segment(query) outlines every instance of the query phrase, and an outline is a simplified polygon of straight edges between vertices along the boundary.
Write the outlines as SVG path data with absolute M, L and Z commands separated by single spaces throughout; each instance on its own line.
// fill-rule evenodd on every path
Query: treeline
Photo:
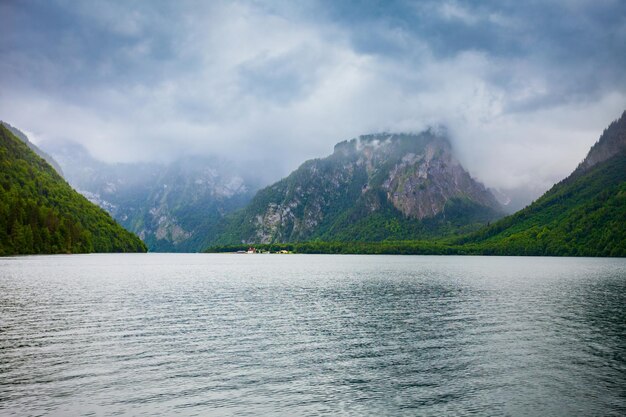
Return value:
M 607 256 L 622 257 L 626 256 L 626 250 L 614 250 L 608 253 L 604 251 L 574 246 L 560 246 L 550 247 L 546 245 L 538 245 L 531 241 L 522 241 L 518 240 L 508 241 L 504 240 L 497 243 L 481 244 L 471 243 L 459 245 L 442 242 L 420 241 L 368 242 L 317 242 L 283 243 L 248 245 L 232 245 L 214 246 L 207 249 L 205 253 L 231 253 L 248 250 L 251 246 L 258 251 L 276 253 L 282 250 L 298 254 L 366 254 L 421 255 L 472 255 L 495 256 L 588 256 L 592 257 Z
M 29 254 L 104 252 L 146 252 L 146 247 L 140 239 L 120 226 L 105 212 L 71 188 L 56 172 L 49 164 L 35 153 L 3 126 L 0 126 L 0 255 Z
M 30 199 L 24 200 L 13 190 L 7 190 L 3 188 L 5 192 L 0 199 L 0 243 L 0 255 L 17 254 L 93 252 L 93 244 L 90 233 L 69 219 L 62 216 L 57 209 L 38 205 L 36 200 Z
M 222 253 L 244 251 L 251 247 L 255 248 L 258 251 L 276 253 L 274 252 L 285 251 L 302 254 L 411 254 L 430 255 L 445 254 L 450 255 L 459 253 L 457 248 L 430 241 L 408 241 L 386 242 L 333 242 L 311 241 L 310 242 L 290 243 L 280 243 L 249 245 L 244 244 L 238 245 L 213 246 L 205 251 L 209 253 Z

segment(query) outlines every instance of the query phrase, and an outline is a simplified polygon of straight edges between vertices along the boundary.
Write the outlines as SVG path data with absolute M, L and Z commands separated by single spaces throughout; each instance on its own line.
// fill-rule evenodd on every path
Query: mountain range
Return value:
M 215 158 L 185 158 L 169 164 L 143 163 L 111 164 L 95 160 L 82 146 L 70 143 L 49 144 L 46 148 L 62 166 L 67 180 L 90 200 L 104 208 L 124 227 L 140 236 L 152 251 L 196 252 L 216 243 L 253 243 L 315 239 L 350 240 L 369 240 L 427 238 L 471 231 L 503 215 L 503 209 L 489 190 L 474 180 L 454 157 L 452 148 L 444 133 L 431 130 L 418 134 L 384 134 L 364 136 L 337 144 L 332 156 L 307 162 L 286 178 L 256 193 L 261 184 L 251 175 L 241 175 L 243 171 Z
M 254 178 L 244 176 L 228 163 L 214 158 L 183 158 L 168 164 L 150 163 L 107 163 L 95 159 L 82 146 L 71 143 L 47 144 L 47 149 L 62 166 L 66 180 L 90 200 L 105 209 L 123 226 L 143 239 L 151 251 L 168 252 L 198 252 L 208 245 L 216 227 L 224 215 L 244 206 L 252 197 L 258 186 Z
M 338 143 L 330 156 L 305 162 L 287 177 L 256 192 L 261 184 L 254 177 L 241 175 L 241 170 L 215 158 L 185 158 L 169 163 L 108 164 L 94 159 L 79 144 L 57 144 L 43 151 L 32 144 L 24 134 L 8 124 L 2 123 L 3 192 L 0 209 L 0 239 L 4 254 L 145 250 L 138 238 L 120 228 L 108 215 L 77 194 L 60 175 L 93 202 L 107 210 L 126 229 L 139 235 L 152 251 L 199 251 L 209 246 L 225 249 L 251 245 L 297 245 L 300 251 L 361 253 L 431 253 L 536 255 L 626 256 L 626 112 L 608 127 L 575 171 L 531 204 L 508 217 L 493 193 L 470 175 L 458 161 L 444 129 L 430 129 L 418 134 L 390 133 L 367 135 Z

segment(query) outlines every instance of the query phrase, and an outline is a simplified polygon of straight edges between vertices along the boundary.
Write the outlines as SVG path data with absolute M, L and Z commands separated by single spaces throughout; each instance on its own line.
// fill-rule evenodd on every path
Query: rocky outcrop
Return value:
M 394 218 L 416 222 L 429 219 L 444 218 L 452 200 L 468 201 L 472 207 L 481 207 L 493 214 L 500 212 L 500 205 L 489 191 L 469 175 L 454 156 L 450 144 L 445 135 L 430 130 L 419 134 L 383 134 L 363 136 L 336 144 L 333 154 L 325 158 L 308 161 L 286 178 L 260 191 L 249 205 L 226 231 L 227 238 L 221 241 L 235 240 L 251 243 L 299 241 L 315 238 L 333 239 L 355 223 L 375 214 L 388 220 Z

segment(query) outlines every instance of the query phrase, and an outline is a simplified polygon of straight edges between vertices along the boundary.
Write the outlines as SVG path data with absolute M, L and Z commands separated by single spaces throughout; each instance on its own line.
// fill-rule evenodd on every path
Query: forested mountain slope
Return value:
M 559 183 L 528 207 L 513 215 L 505 218 L 478 232 L 458 240 L 454 243 L 481 247 L 484 253 L 522 255 L 527 254 L 544 255 L 597 256 L 626 256 L 626 111 L 620 119 L 612 123 L 605 131 L 584 160 L 570 176 Z
M 45 160 L 62 176 L 64 175 L 62 170 L 59 164 L 53 157 L 31 142 L 28 138 L 23 132 L 6 122 L 0 120 L 0 124 L 4 125 L 9 131 L 27 145 L 28 147 Z
M 0 125 L 0 255 L 25 254 L 101 252 L 143 252 L 147 249 L 139 238 L 121 227 L 104 211 L 71 188 L 53 168 L 3 125 Z

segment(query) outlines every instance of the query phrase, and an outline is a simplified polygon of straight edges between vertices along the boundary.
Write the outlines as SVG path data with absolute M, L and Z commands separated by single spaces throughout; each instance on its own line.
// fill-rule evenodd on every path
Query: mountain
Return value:
M 453 156 L 451 145 L 443 133 L 429 130 L 420 134 L 381 134 L 364 136 L 337 144 L 332 155 L 325 158 L 307 161 L 286 178 L 260 191 L 245 209 L 229 217 L 213 244 L 291 242 L 311 240 L 342 241 L 378 241 L 388 239 L 407 239 L 428 238 L 473 230 L 502 215 L 501 208 L 492 194 L 470 176 Z
M 52 166 L 32 150 L 6 127 L 0 124 L 0 255 L 56 253 L 113 252 L 145 252 L 146 248 L 141 240 L 118 225 L 108 214 L 71 188 Z
M 626 256 L 626 111 L 607 128 L 585 158 L 572 174 L 556 185 L 528 207 L 511 216 L 507 217 L 480 231 L 458 240 L 456 243 L 480 248 L 480 252 L 490 254 L 535 255 L 600 256 Z
M 64 176 L 63 172 L 60 166 L 54 158 L 48 154 L 32 143 L 24 133 L 18 129 L 12 126 L 8 123 L 0 120 L 0 123 L 6 128 L 15 136 L 23 142 L 32 150 L 38 155 L 45 160 L 56 170 L 59 175 Z
M 146 243 L 151 251 L 194 252 L 203 249 L 214 234 L 217 225 L 223 217 L 248 203 L 258 188 L 254 179 L 241 176 L 236 168 L 225 162 L 212 158 L 184 158 L 168 164 L 148 163 L 106 163 L 94 159 L 82 146 L 70 143 L 58 144 L 47 143 L 47 148 L 63 166 L 68 181 L 86 197 L 106 210 L 127 229 L 139 235 Z

